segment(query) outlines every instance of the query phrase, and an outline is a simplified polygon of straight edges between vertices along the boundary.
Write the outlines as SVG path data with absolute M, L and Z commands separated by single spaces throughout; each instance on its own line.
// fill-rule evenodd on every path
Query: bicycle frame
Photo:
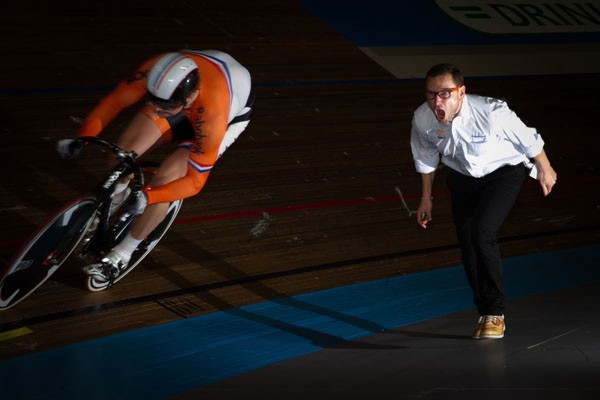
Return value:
M 133 220 L 133 215 L 126 211 L 121 214 L 116 222 L 111 222 L 111 199 L 115 187 L 121 178 L 133 174 L 130 186 L 133 192 L 143 189 L 144 177 L 142 167 L 135 160 L 138 155 L 134 152 L 126 152 L 114 144 L 105 140 L 93 137 L 83 137 L 75 140 L 85 143 L 94 143 L 109 149 L 115 154 L 118 162 L 103 181 L 92 190 L 90 194 L 76 199 L 70 202 L 35 233 L 0 274 L 0 310 L 10 308 L 24 299 L 45 282 L 74 252 L 82 259 L 88 256 L 102 257 L 127 233 Z M 181 200 L 173 202 L 169 222 L 161 226 L 160 237 L 153 242 L 153 247 L 173 221 L 181 205 Z M 95 218 L 100 219 L 96 230 L 90 234 L 90 228 Z M 92 286 L 88 278 L 88 289 L 93 290 L 101 290 L 106 287 Z M 136 266 L 152 248 L 137 257 Z
M 144 176 L 141 166 L 137 164 L 135 160 L 138 155 L 134 152 L 127 152 L 121 149 L 113 143 L 94 137 L 83 137 L 78 139 L 84 143 L 93 143 L 101 145 L 112 150 L 119 162 L 108 175 L 106 179 L 97 186 L 92 192 L 98 200 L 98 209 L 97 216 L 99 219 L 96 232 L 85 245 L 80 254 L 82 258 L 89 253 L 99 256 L 103 256 L 109 250 L 120 240 L 127 231 L 132 220 L 131 216 L 127 211 L 122 215 L 117 223 L 110 224 L 110 216 L 111 198 L 116 185 L 123 177 L 133 174 L 130 186 L 133 192 L 141 190 L 144 184 Z

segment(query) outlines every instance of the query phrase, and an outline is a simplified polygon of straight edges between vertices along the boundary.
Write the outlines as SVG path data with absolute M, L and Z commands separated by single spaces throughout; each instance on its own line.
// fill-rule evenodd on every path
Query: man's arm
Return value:
M 533 157 L 538 171 L 537 178 L 543 190 L 544 196 L 547 196 L 551 191 L 557 180 L 557 174 L 551 165 L 549 160 L 543 148 L 540 153 L 534 157 Z
M 422 190 L 420 202 L 417 211 L 417 222 L 422 228 L 426 229 L 428 222 L 432 220 L 431 214 L 433 197 L 432 196 L 432 188 L 435 172 L 425 174 L 421 174 L 422 186 Z

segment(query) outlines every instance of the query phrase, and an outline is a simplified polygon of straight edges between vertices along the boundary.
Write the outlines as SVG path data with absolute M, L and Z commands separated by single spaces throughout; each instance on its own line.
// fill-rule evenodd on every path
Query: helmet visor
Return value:
M 165 100 L 148 93 L 149 101 L 154 105 L 164 110 L 171 110 L 176 109 L 185 105 L 183 101 L 171 100 Z

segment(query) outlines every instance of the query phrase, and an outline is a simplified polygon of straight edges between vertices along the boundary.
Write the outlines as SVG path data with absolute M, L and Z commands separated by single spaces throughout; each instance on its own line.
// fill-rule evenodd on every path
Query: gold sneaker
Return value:
M 476 327 L 472 335 L 472 338 L 475 339 L 479 339 L 481 334 L 481 330 L 482 330 L 485 323 L 485 318 L 484 316 L 480 316 L 477 323 Z
M 483 318 L 484 320 L 483 325 L 480 331 L 479 338 L 482 339 L 486 338 L 495 339 L 499 339 L 504 337 L 505 325 L 504 316 L 492 315 L 487 315 Z

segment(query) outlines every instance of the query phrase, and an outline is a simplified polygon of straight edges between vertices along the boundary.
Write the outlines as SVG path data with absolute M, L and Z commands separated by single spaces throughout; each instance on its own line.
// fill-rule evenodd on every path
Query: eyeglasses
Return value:
M 441 99 L 448 99 L 451 95 L 451 93 L 456 91 L 460 88 L 458 87 L 452 87 L 454 88 L 445 89 L 441 91 L 437 92 L 427 90 L 425 93 L 426 98 L 429 100 L 433 100 L 437 95 Z

